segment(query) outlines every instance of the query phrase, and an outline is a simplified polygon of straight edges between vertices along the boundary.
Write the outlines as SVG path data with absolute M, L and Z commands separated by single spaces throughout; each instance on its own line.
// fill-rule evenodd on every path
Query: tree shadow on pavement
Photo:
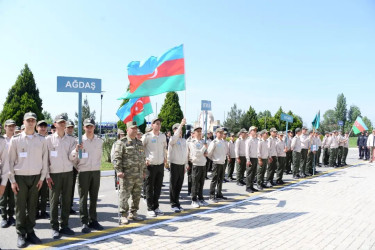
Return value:
M 223 222 L 217 224 L 217 226 L 228 227 L 238 228 L 249 229 L 262 227 L 270 225 L 279 223 L 280 222 L 292 219 L 298 217 L 307 213 L 308 212 L 301 212 L 297 213 L 277 213 L 260 215 L 250 218 L 236 220 L 232 220 Z

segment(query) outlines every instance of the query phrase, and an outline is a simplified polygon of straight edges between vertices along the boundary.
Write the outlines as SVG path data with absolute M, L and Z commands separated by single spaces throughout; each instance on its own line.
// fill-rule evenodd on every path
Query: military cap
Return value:
M 241 133 L 247 133 L 247 130 L 243 128 L 238 132 Z
M 198 126 L 194 127 L 193 131 L 197 130 L 198 129 L 202 129 L 202 127 L 201 126 Z
M 278 134 L 279 135 L 284 135 L 284 132 L 283 131 L 279 131 Z
M 37 117 L 35 113 L 31 112 L 28 112 L 24 114 L 24 116 L 23 120 L 32 119 L 37 120 Z
M 229 133 L 226 131 L 224 131 L 224 134 L 227 135 Z
M 125 134 L 125 132 L 123 130 L 119 129 L 118 128 L 117 133 L 118 135 Z
M 83 123 L 85 127 L 86 126 L 90 126 L 89 125 L 95 126 L 95 122 L 94 119 L 90 118 L 86 118 Z
M 350 133 L 346 131 L 345 134 L 349 134 Z M 373 130 L 374 132 L 374 129 Z
M 21 130 L 24 130 L 25 129 L 25 125 L 21 125 Z
M 268 133 L 269 132 L 265 129 L 261 131 L 260 134 L 261 135 L 266 134 L 264 133 Z
M 325 131 L 325 134 L 329 134 L 331 133 L 327 131 L 326 133 Z
M 162 121 L 164 120 L 161 118 L 156 117 L 158 118 L 154 118 L 151 123 L 152 124 L 153 124 L 157 121 L 163 122 Z
M 45 120 L 41 120 L 37 122 L 37 126 L 47 126 L 48 125 L 46 121 Z
M 290 130 L 288 130 L 287 133 L 292 133 L 292 131 Z
M 62 114 L 60 114 L 56 116 L 54 120 L 55 123 L 57 123 L 65 121 L 66 123 L 67 118 Z
M 70 120 L 68 120 L 66 127 L 74 127 L 74 122 Z
M 253 130 L 257 130 L 257 127 L 256 126 L 252 126 L 249 128 L 249 132 Z
M 177 129 L 179 128 L 180 124 L 179 123 L 175 123 L 172 127 L 172 130 Z
M 21 131 L 21 128 L 18 126 L 16 126 L 15 131 Z
M 4 125 L 7 126 L 11 125 L 15 125 L 16 123 L 14 120 L 10 119 L 9 119 L 5 121 Z
M 296 128 L 295 131 L 296 133 L 301 131 L 301 129 L 300 128 Z
M 277 132 L 276 128 L 272 128 L 271 127 L 270 132 Z
M 303 126 L 302 129 L 303 130 L 307 130 L 307 127 Z
M 126 123 L 126 127 L 129 128 L 136 128 L 137 126 L 137 122 L 135 121 L 130 121 Z
M 223 128 L 220 127 L 216 129 L 215 132 L 216 133 L 225 131 L 223 129 Z
M 236 135 L 234 133 L 230 133 L 230 137 L 234 137 Z
M 337 133 L 337 130 L 333 130 L 335 131 L 332 131 L 332 133 Z

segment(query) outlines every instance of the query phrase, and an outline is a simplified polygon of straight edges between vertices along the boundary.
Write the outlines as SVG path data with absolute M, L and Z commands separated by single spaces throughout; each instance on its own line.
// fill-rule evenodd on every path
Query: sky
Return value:
M 336 105 L 337 94 L 344 93 L 348 106 L 355 104 L 360 107 L 362 114 L 375 121 L 375 111 L 373 107 L 375 75 L 375 0 L 318 0 L 312 1 L 288 0 L 278 1 L 250 0 L 234 1 L 212 0 L 200 1 L 196 0 L 186 1 L 161 0 L 157 1 L 100 1 L 92 0 L 72 1 L 33 1 L 21 0 L 8 1 L 0 0 L 0 106 L 4 103 L 9 89 L 15 82 L 24 64 L 28 64 L 33 73 L 43 101 L 43 108 L 54 116 L 66 111 L 71 119 L 78 108 L 78 94 L 56 92 L 56 76 L 72 76 L 102 79 L 103 101 L 102 122 L 118 121 L 116 112 L 122 102 L 116 99 L 125 93 L 128 85 L 127 66 L 130 61 L 144 61 L 151 56 L 159 56 L 173 47 L 184 43 L 186 82 L 186 91 L 179 92 L 180 104 L 189 124 L 196 121 L 199 113 L 201 100 L 211 100 L 213 114 L 216 120 L 224 121 L 225 114 L 236 103 L 239 108 L 246 111 L 250 105 L 257 111 L 269 110 L 274 114 L 280 106 L 286 111 L 291 110 L 302 118 L 305 125 L 310 125 L 319 109 L 322 114 Z M 100 110 L 100 94 L 86 94 L 91 108 L 95 111 L 99 122 Z M 159 111 L 166 94 L 151 97 L 154 113 L 150 119 Z

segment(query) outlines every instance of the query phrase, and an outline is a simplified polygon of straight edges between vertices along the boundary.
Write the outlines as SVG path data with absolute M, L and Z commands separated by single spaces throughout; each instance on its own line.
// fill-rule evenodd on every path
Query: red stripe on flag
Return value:
M 355 121 L 354 126 L 360 130 L 361 132 L 365 131 L 364 127 L 357 121 Z
M 156 69 L 153 73 L 145 75 L 130 75 L 128 76 L 130 83 L 130 93 L 134 93 L 135 91 L 144 81 L 152 79 L 156 79 L 158 78 L 171 76 L 184 74 L 184 58 L 179 58 L 181 59 L 178 59 L 167 61 L 162 64 L 156 68 Z
M 137 100 L 131 108 L 130 111 L 130 115 L 126 117 L 124 121 L 122 122 L 126 123 L 133 120 L 134 116 L 138 115 L 139 113 L 143 112 L 145 104 L 150 103 L 150 97 L 146 96 L 148 97 L 142 97 Z

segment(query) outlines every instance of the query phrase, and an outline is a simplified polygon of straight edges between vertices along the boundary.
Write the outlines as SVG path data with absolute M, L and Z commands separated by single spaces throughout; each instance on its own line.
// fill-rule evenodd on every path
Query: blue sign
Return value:
M 210 111 L 211 109 L 211 101 L 206 100 L 202 100 L 201 103 L 201 110 L 204 111 Z
M 338 121 L 338 125 L 341 126 L 345 125 L 344 124 L 344 122 L 342 121 Z
M 57 92 L 71 92 L 92 93 L 101 93 L 101 79 L 88 78 L 74 77 L 68 77 L 58 76 L 57 79 Z
M 280 119 L 287 122 L 292 123 L 293 123 L 293 117 L 284 113 L 281 113 L 281 115 Z

